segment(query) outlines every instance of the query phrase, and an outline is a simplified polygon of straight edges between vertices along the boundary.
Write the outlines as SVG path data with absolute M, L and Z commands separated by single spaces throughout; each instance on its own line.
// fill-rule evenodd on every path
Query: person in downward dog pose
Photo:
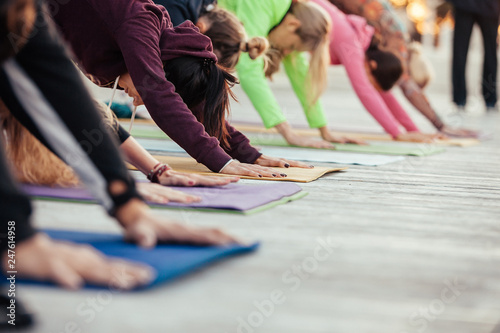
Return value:
M 430 80 L 429 75 L 421 77 L 417 71 L 412 70 L 413 67 L 412 62 L 417 55 L 410 43 L 408 33 L 405 27 L 400 20 L 389 2 L 385 0 L 328 0 L 334 5 L 346 14 L 352 14 L 361 16 L 365 18 L 369 24 L 375 28 L 375 33 L 380 41 L 381 46 L 385 49 L 390 50 L 399 56 L 403 62 L 403 74 L 401 80 L 397 83 L 405 96 L 412 105 L 428 119 L 439 132 L 446 136 L 467 137 L 475 137 L 479 134 L 475 131 L 462 128 L 454 127 L 444 123 L 430 103 L 423 90 L 425 86 Z M 430 73 L 428 69 L 425 73 Z
M 344 142 L 363 143 L 358 140 L 332 135 L 327 127 L 327 121 L 319 98 L 327 84 L 327 74 L 326 70 L 329 64 L 328 46 L 331 23 L 329 18 L 322 8 L 308 1 L 276 0 L 257 0 L 253 1 L 237 0 L 219 0 L 218 5 L 234 13 L 243 24 L 247 33 L 251 37 L 257 36 L 267 38 L 271 44 L 271 48 L 267 53 L 269 60 L 267 64 L 263 58 L 253 60 L 247 55 L 243 54 L 236 67 L 242 87 L 250 99 L 253 105 L 261 117 L 266 128 L 276 128 L 291 145 L 321 148 L 333 148 L 332 142 Z M 323 140 L 319 141 L 297 135 L 291 128 L 269 86 L 265 76 L 270 77 L 278 70 L 282 62 L 295 93 L 299 99 L 310 127 L 317 128 Z M 306 51 L 312 55 L 307 61 Z
M 213 171 L 234 175 L 280 177 L 286 176 L 268 167 L 290 166 L 310 167 L 302 163 L 264 156 L 251 146 L 247 138 L 225 121 L 231 95 L 230 87 L 236 83 L 236 78 L 217 64 L 210 39 L 200 33 L 190 21 L 174 28 L 164 7 L 156 5 L 147 0 L 90 0 L 86 1 L 71 1 L 60 5 L 54 19 L 75 54 L 82 69 L 96 83 L 102 86 L 112 86 L 119 76 L 118 83 L 134 100 L 134 105 L 144 104 L 158 126 L 193 157 Z
M 396 55 L 389 51 L 382 50 L 374 37 L 374 29 L 366 23 L 365 19 L 359 16 L 346 15 L 326 0 L 311 0 L 323 8 L 329 15 L 333 23 L 333 27 L 330 38 L 330 59 L 332 65 L 343 65 L 354 89 L 360 100 L 368 111 L 395 140 L 422 142 L 430 142 L 438 136 L 420 133 L 418 129 L 406 112 L 400 105 L 390 91 L 400 78 L 403 72 L 403 67 L 401 61 Z M 406 132 L 401 131 L 400 126 L 405 128 Z

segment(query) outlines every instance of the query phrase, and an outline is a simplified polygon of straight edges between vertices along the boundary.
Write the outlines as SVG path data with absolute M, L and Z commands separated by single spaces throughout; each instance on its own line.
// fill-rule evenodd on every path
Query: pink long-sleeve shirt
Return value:
M 391 92 L 379 92 L 371 83 L 367 75 L 365 67 L 365 53 L 370 45 L 374 32 L 374 28 L 368 25 L 365 19 L 359 16 L 351 15 L 346 15 L 333 5 L 325 0 L 311 0 L 320 6 L 330 15 L 333 25 L 332 32 L 330 38 L 330 56 L 332 65 L 344 65 L 352 85 L 360 100 L 367 110 L 386 131 L 395 138 L 401 133 L 400 124 L 408 131 L 418 131 L 418 129 L 409 116 L 396 99 Z

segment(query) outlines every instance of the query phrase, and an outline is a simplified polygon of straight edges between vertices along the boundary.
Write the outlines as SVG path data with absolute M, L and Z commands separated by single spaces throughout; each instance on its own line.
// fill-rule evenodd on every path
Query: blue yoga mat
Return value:
M 54 230 L 42 230 L 54 239 L 69 241 L 76 243 L 82 243 L 91 245 L 108 256 L 127 260 L 148 265 L 152 267 L 156 272 L 156 279 L 148 285 L 139 287 L 138 289 L 143 289 L 152 287 L 167 282 L 228 257 L 250 252 L 255 251 L 259 246 L 258 242 L 248 246 L 233 245 L 222 247 L 209 247 L 182 245 L 164 244 L 160 244 L 153 249 L 143 249 L 131 243 L 124 242 L 122 235 L 97 233 Z M 50 283 L 45 283 L 29 280 L 18 279 L 17 282 L 34 284 L 53 285 Z M 86 287 L 106 289 L 108 287 L 97 286 L 88 284 Z

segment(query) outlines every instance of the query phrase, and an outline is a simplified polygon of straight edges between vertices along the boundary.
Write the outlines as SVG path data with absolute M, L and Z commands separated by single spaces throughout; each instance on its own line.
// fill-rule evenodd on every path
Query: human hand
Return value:
M 426 134 L 418 132 L 405 132 L 407 133 L 402 133 L 394 140 L 401 141 L 412 142 L 431 143 L 436 142 L 434 141 L 438 139 L 439 135 L 435 134 Z
M 442 128 L 441 129 L 441 133 L 447 136 L 462 138 L 478 138 L 479 136 L 479 132 L 477 131 L 460 128 L 453 128 L 446 125 Z
M 270 157 L 265 155 L 261 155 L 255 162 L 255 164 L 257 164 L 261 166 L 270 167 L 278 167 L 287 168 L 291 167 L 310 168 L 314 168 L 314 166 L 306 164 L 301 162 L 290 160 L 279 158 Z
M 278 131 L 285 139 L 290 145 L 302 147 L 321 148 L 333 149 L 335 148 L 330 142 L 323 140 L 317 140 L 309 138 L 304 137 L 296 134 L 288 123 L 289 122 L 285 122 L 275 126 Z
M 161 185 L 180 186 L 190 187 L 193 186 L 223 186 L 235 182 L 239 181 L 239 177 L 222 177 L 206 176 L 194 174 L 178 172 L 173 170 L 168 170 L 162 174 L 159 179 Z
M 220 173 L 226 174 L 243 176 L 254 177 L 261 177 L 282 178 L 288 176 L 283 173 L 273 169 L 255 164 L 251 164 L 241 163 L 234 160 L 226 166 Z
M 364 140 L 343 136 L 339 136 L 333 135 L 330 133 L 327 134 L 322 136 L 324 140 L 329 142 L 336 143 L 340 143 L 342 144 L 349 143 L 361 145 L 368 145 Z
M 200 202 L 201 198 L 197 196 L 190 195 L 183 192 L 172 189 L 168 187 L 153 183 L 137 183 L 136 186 L 139 193 L 146 201 L 154 203 L 163 204 L 170 202 L 176 202 L 189 204 L 195 202 Z
M 344 136 L 339 136 L 333 135 L 327 127 L 328 126 L 324 126 L 318 129 L 322 138 L 326 141 L 336 143 L 343 143 L 341 144 L 350 143 L 362 145 L 367 145 L 367 143 L 361 139 L 357 139 Z
M 295 134 L 291 134 L 285 138 L 290 145 L 301 147 L 306 147 L 324 149 L 335 149 L 335 146 L 331 143 L 325 140 L 319 140 L 313 139 L 298 135 L 294 133 Z
M 116 213 L 116 217 L 125 229 L 125 238 L 138 244 L 143 247 L 150 248 L 155 246 L 157 242 L 169 242 L 184 243 L 200 245 L 227 245 L 233 243 L 239 243 L 235 238 L 215 228 L 206 228 L 192 227 L 173 222 L 167 219 L 155 216 L 151 212 L 145 203 L 138 199 L 132 199 L 125 204 L 119 207 Z
M 154 279 L 155 273 L 150 267 L 143 265 L 115 259 L 108 258 L 94 248 L 88 245 L 79 245 L 72 243 L 52 240 L 47 235 L 40 233 L 20 243 L 16 248 L 16 270 L 20 276 L 41 281 L 50 281 L 69 289 L 77 289 L 82 287 L 86 282 L 94 284 L 127 290 L 149 283 Z M 8 260 L 7 251 L 3 257 L 3 266 L 5 272 Z

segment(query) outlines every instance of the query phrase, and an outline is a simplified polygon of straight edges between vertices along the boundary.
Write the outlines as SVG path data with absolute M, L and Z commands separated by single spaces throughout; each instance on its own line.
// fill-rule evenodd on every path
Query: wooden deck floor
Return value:
M 253 333 L 411 333 L 418 332 L 489 333 L 500 332 L 500 137 L 500 114 L 485 116 L 473 116 L 465 121 L 497 133 L 497 138 L 473 148 L 448 148 L 445 153 L 424 158 L 411 157 L 402 162 L 379 167 L 351 167 L 347 172 L 331 175 L 302 187 L 311 193 L 304 199 L 252 216 L 162 211 L 157 212 L 194 225 L 221 227 L 247 240 L 260 239 L 263 245 L 257 253 L 223 262 L 165 286 L 147 292 L 115 294 L 110 301 L 95 291 L 67 292 L 62 290 L 22 286 L 19 295 L 38 315 L 38 326 L 30 332 L 92 332 Z M 38 226 L 85 230 L 118 231 L 117 227 L 99 207 L 38 201 L 35 221 Z M 343 125 L 355 120 L 357 125 L 372 126 L 372 121 L 360 107 L 341 71 L 335 68 L 332 72 L 332 88 L 325 98 L 331 120 Z M 430 89 L 433 103 L 448 108 L 447 55 L 437 54 L 432 58 L 438 69 L 438 79 Z M 235 119 L 256 120 L 255 112 L 246 105 L 234 107 Z M 283 89 L 285 80 L 279 77 L 274 89 L 285 105 L 289 92 Z M 300 120 L 300 110 L 288 108 L 288 116 Z M 80 311 L 92 309 L 91 302 L 96 302 L 91 315 Z

